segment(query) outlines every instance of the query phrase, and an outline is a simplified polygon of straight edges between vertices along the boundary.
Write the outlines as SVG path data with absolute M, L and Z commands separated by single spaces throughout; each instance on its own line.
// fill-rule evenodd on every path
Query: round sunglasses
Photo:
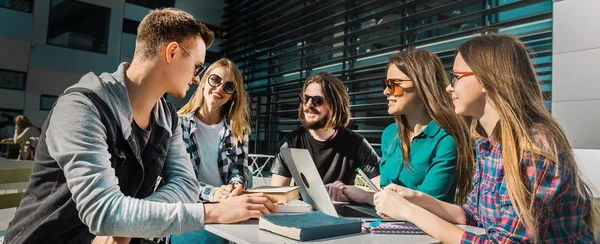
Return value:
M 324 103 L 324 99 L 322 96 L 318 95 L 314 96 L 310 96 L 305 94 L 300 94 L 300 99 L 302 100 L 303 104 L 307 104 L 309 100 L 312 100 L 312 104 L 315 106 L 319 107 L 320 106 Z
M 236 91 L 236 87 L 234 82 L 232 81 L 227 81 L 223 83 L 223 81 L 221 77 L 215 74 L 211 74 L 208 78 L 208 82 L 210 86 L 217 88 L 221 86 L 222 86 L 223 91 L 228 94 L 232 94 Z

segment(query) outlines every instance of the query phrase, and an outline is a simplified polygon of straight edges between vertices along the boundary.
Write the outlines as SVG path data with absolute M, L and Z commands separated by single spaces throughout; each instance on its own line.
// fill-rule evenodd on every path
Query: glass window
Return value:
M 26 74 L 22 72 L 11 71 L 5 70 L 0 70 L 0 88 L 18 90 L 25 90 L 25 88 Z
M 128 3 L 144 7 L 151 9 L 153 9 L 165 7 L 174 7 L 174 0 L 127 0 L 124 2 Z
M 512 0 L 427 0 L 374 1 L 367 3 L 363 1 L 302 1 L 298 4 L 277 4 L 261 7 L 262 3 L 271 4 L 270 0 L 242 1 L 226 1 L 224 21 L 229 37 L 220 44 L 224 55 L 243 65 L 244 79 L 249 96 L 266 98 L 256 108 L 262 111 L 252 114 L 255 128 L 255 153 L 277 154 L 282 136 L 298 126 L 297 117 L 298 93 L 308 75 L 320 72 L 330 72 L 338 75 L 348 89 L 353 119 L 349 128 L 371 130 L 363 134 L 372 142 L 377 142 L 383 128 L 394 121 L 387 112 L 380 82 L 386 75 L 385 70 L 390 54 L 411 47 L 425 48 L 436 53 L 443 63 L 446 70 L 452 69 L 455 48 L 484 29 L 490 32 L 499 31 L 524 37 L 525 44 L 535 53 L 533 60 L 540 81 L 547 108 L 551 110 L 552 92 L 552 58 L 552 18 L 549 14 L 553 0 L 526 1 Z M 370 144 L 379 149 L 380 144 Z
M 136 35 L 137 35 L 137 29 L 140 23 L 141 22 L 129 19 L 123 19 L 123 25 L 122 32 L 125 33 Z
M 48 24 L 47 43 L 70 48 L 102 53 L 107 53 L 110 14 L 111 10 L 108 8 L 73 0 L 52 0 L 51 5 Z
M 0 2 L 0 7 L 11 9 L 24 12 L 32 13 L 34 0 L 3 0 L 1 1 Z
M 53 105 L 54 105 L 58 98 L 58 96 L 50 95 L 46 95 L 42 94 L 40 100 L 40 110 L 44 110 L 48 111 L 52 109 Z

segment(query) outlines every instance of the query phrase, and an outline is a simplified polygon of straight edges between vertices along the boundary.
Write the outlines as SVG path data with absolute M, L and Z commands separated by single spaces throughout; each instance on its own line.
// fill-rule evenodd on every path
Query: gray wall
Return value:
M 552 70 L 553 74 L 552 95 L 552 113 L 564 129 L 573 148 L 586 149 L 600 149 L 600 31 L 600 23 L 597 18 L 600 11 L 600 0 L 554 0 L 553 13 L 553 61 Z
M 0 88 L 0 109 L 22 110 L 35 126 L 41 127 L 46 118 L 49 111 L 40 110 L 40 96 L 45 95 L 57 96 L 62 93 L 65 89 L 79 80 L 82 75 L 90 71 L 97 73 L 114 71 L 119 63 L 123 61 L 131 62 L 135 45 L 135 35 L 122 32 L 123 18 L 140 21 L 151 9 L 126 3 L 122 0 L 107 1 L 103 0 L 79 0 L 112 9 L 109 21 L 108 43 L 106 54 L 79 50 L 46 44 L 50 3 L 46 1 L 35 1 L 33 13 L 26 13 L 0 7 L 0 69 L 4 70 L 26 72 L 26 83 L 24 91 L 5 89 Z M 205 0 L 201 1 L 187 0 L 175 0 L 175 7 L 185 10 L 194 15 L 197 19 L 210 23 L 220 25 L 225 3 L 221 0 Z M 169 98 L 180 107 L 188 100 L 178 100 Z M 210 51 L 219 51 L 218 44 L 211 46 Z M 189 96 L 195 90 L 191 90 Z

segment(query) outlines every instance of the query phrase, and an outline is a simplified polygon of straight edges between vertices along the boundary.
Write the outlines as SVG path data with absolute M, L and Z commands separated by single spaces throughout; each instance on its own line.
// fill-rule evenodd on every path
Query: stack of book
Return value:
M 298 186 L 262 186 L 254 188 L 243 191 L 245 193 L 264 193 L 264 194 L 275 198 L 278 200 L 277 204 L 286 204 L 294 200 L 299 199 L 300 195 Z
M 312 211 L 312 206 L 298 199 L 300 195 L 298 186 L 285 186 L 281 187 L 267 186 L 263 186 L 244 191 L 247 193 L 263 193 L 266 195 L 276 198 L 278 201 L 276 206 L 279 213 L 304 213 Z

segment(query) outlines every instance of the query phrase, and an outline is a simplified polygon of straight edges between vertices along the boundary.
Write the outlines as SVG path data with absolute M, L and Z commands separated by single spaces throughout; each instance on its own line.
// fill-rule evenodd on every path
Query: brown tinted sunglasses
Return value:
M 398 84 L 403 81 L 410 81 L 410 79 L 385 79 L 387 80 L 382 80 L 382 88 L 385 92 L 385 89 L 389 89 L 391 95 L 401 95 L 403 92 L 403 88 Z

